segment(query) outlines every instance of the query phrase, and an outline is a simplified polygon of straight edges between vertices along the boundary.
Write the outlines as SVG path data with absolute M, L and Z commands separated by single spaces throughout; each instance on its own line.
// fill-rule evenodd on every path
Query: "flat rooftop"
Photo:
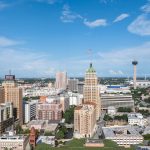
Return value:
M 123 137 L 134 137 L 132 136 L 137 137 L 141 137 L 139 136 L 143 137 L 134 129 L 135 128 L 128 125 L 126 126 L 119 126 L 105 127 L 101 128 L 103 129 L 103 132 L 105 136 L 105 138 L 110 137 L 108 138 Z

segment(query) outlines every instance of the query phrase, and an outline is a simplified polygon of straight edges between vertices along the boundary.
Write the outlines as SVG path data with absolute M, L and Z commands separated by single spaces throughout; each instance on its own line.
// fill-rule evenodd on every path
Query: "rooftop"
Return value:
M 91 73 L 96 72 L 92 65 L 92 63 L 90 63 L 90 65 L 87 71 L 87 73 Z
M 134 128 L 128 125 L 126 126 L 119 126 L 115 127 L 117 126 L 105 127 L 101 128 L 103 129 L 103 132 L 105 136 L 105 138 L 110 137 L 108 138 L 123 137 L 132 137 L 132 136 L 136 137 L 139 136 L 137 137 L 141 136 L 142 137 Z

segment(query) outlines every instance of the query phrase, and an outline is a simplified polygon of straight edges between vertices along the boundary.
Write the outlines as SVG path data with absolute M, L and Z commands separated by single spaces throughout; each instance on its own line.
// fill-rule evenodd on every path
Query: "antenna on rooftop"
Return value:
M 88 54 L 90 62 L 91 64 L 92 62 L 93 53 L 92 49 L 90 49 L 88 50 Z
M 11 70 L 9 70 L 9 75 L 11 75 Z

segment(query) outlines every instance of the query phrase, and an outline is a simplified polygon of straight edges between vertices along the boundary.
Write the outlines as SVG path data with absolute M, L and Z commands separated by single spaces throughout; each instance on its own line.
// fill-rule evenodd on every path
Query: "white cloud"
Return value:
M 87 21 L 85 18 L 84 23 L 85 25 L 91 28 L 93 28 L 101 26 L 106 26 L 107 24 L 107 23 L 106 19 L 99 19 L 89 22 L 91 21 Z
M 0 46 L 3 47 L 12 46 L 20 44 L 24 43 L 20 41 L 16 41 L 12 39 L 10 39 L 6 37 L 0 36 Z
M 115 0 L 101 0 L 98 2 L 106 4 L 109 2 L 113 2 Z
M 142 36 L 146 36 L 150 35 L 150 15 L 147 14 L 143 14 L 139 16 L 128 26 L 128 31 L 132 33 L 137 34 Z
M 145 13 L 150 13 L 150 1 L 148 1 L 148 3 L 141 7 L 141 10 Z
M 123 20 L 128 17 L 129 17 L 129 14 L 125 13 L 124 13 L 120 15 L 112 22 L 118 22 Z
M 82 16 L 76 13 L 71 11 L 70 8 L 70 6 L 68 5 L 64 5 L 63 7 L 62 14 L 60 18 L 62 22 L 66 23 L 70 22 L 74 22 L 75 19 L 82 19 Z
M 53 4 L 57 2 L 59 0 L 35 0 L 38 2 L 43 2 L 49 4 Z
M 1 55 L 0 64 L 0 71 L 1 69 L 0 76 L 2 77 L 7 73 L 9 69 L 11 69 L 13 73 L 14 74 L 15 74 L 19 77 L 50 77 L 53 73 L 54 75 L 54 68 L 58 68 L 58 63 L 55 61 L 50 61 L 49 58 L 52 57 L 44 53 L 40 52 L 33 51 L 28 49 L 16 49 L 4 48 L 0 48 L 0 57 Z
M 10 6 L 9 4 L 5 3 L 2 1 L 0 1 L 0 10 L 2 10 Z
M 120 70 L 116 71 L 112 70 L 109 70 L 109 73 L 112 75 L 123 75 L 124 73 Z

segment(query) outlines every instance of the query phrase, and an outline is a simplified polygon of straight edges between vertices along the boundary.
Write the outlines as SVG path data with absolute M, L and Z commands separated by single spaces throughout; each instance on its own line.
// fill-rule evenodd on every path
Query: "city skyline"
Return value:
M 125 77 L 133 75 L 133 70 L 131 62 L 135 59 L 139 61 L 137 68 L 137 76 L 143 76 L 150 73 L 149 67 L 148 69 L 146 64 L 150 63 L 149 57 L 150 55 L 150 0 L 140 0 L 132 1 L 128 0 L 124 2 L 120 0 L 85 0 L 81 1 L 65 0 L 22 0 L 10 1 L 4 0 L 0 2 L 0 20 L 1 24 L 0 31 L 0 77 L 4 77 L 11 68 L 12 74 L 16 74 L 17 77 L 54 77 L 57 71 L 67 71 L 69 77 L 83 77 L 87 67 L 91 60 L 95 68 L 97 68 L 97 75 L 102 77 L 107 76 L 116 76 Z M 92 48 L 92 56 L 89 57 L 88 50 Z

